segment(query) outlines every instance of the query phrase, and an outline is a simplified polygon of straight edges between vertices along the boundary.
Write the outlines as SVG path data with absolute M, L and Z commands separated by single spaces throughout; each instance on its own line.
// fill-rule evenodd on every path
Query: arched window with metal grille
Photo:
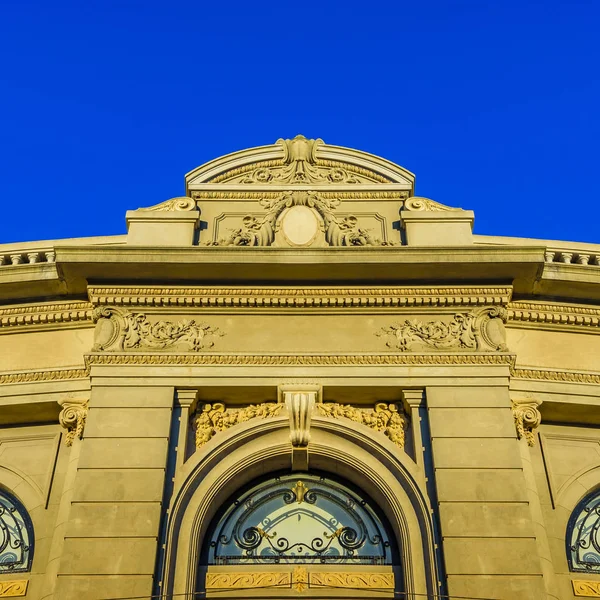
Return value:
M 580 572 L 600 573 L 600 489 L 588 495 L 577 505 L 570 518 L 567 530 L 567 553 L 570 571 Z
M 34 539 L 32 522 L 24 506 L 13 496 L 0 488 L 0 574 L 29 571 L 33 560 Z

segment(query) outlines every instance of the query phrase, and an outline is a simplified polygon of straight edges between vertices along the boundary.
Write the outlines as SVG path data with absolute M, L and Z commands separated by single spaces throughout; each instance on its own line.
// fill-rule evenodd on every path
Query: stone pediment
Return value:
M 248 186 L 354 186 L 380 184 L 394 184 L 412 195 L 414 184 L 414 175 L 405 169 L 379 157 L 353 149 L 325 144 L 321 139 L 312 140 L 299 135 L 292 139 L 280 139 L 272 145 L 247 149 L 218 158 L 199 167 L 186 175 L 186 187 L 188 195 L 207 184 L 222 184 Z

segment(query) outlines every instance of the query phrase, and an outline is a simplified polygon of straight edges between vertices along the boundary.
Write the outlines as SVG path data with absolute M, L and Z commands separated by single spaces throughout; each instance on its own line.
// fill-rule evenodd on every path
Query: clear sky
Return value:
M 512 0 L 358 2 L 329 0 L 296 2 L 157 0 L 54 1 L 4 0 L 0 3 L 0 204 L 0 242 L 125 233 L 125 210 L 151 205 L 183 193 L 183 174 L 218 155 L 300 134 L 378 154 L 416 173 L 416 193 L 446 204 L 475 210 L 475 233 L 599 242 L 600 190 L 598 143 L 600 136 L 600 1 Z

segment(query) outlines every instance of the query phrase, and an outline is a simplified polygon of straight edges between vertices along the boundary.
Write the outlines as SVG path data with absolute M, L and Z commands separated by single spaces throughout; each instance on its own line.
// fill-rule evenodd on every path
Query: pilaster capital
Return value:
M 525 439 L 530 447 L 535 445 L 535 435 L 534 430 L 541 424 L 541 414 L 538 408 L 542 403 L 541 400 L 530 398 L 512 399 L 512 408 L 518 440 Z
M 58 402 L 62 408 L 59 417 L 59 422 L 61 426 L 67 430 L 65 441 L 66 446 L 72 446 L 75 439 L 82 439 L 88 410 L 88 399 L 69 399 Z

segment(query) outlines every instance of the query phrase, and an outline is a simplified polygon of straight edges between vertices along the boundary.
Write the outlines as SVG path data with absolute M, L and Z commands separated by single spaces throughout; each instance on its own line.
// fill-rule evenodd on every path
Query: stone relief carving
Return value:
M 525 439 L 530 447 L 535 445 L 535 435 L 534 430 L 541 424 L 541 414 L 538 408 L 542 401 L 532 399 L 512 400 L 512 408 L 518 439 Z
M 354 407 L 350 405 L 342 405 L 338 403 L 318 403 L 316 406 L 318 412 L 323 416 L 334 418 L 346 418 L 358 423 L 365 425 L 378 432 L 384 433 L 394 444 L 403 449 L 405 441 L 406 418 L 398 409 L 397 404 L 377 403 L 373 409 L 366 409 Z
M 243 408 L 233 409 L 226 408 L 224 403 L 204 404 L 200 412 L 195 416 L 193 424 L 195 431 L 195 443 L 197 449 L 206 444 L 214 435 L 227 429 L 235 425 L 257 418 L 263 419 L 278 416 L 284 406 L 282 403 L 271 403 L 268 402 L 257 405 L 251 405 Z
M 184 211 L 192 211 L 197 209 L 196 202 L 193 198 L 183 196 L 185 197 L 176 197 L 152 206 L 139 208 L 136 210 L 145 211 L 161 212 Z
M 266 572 L 244 572 L 206 573 L 205 586 L 207 590 L 216 589 L 247 589 L 267 587 L 274 587 L 289 586 L 291 583 L 291 573 L 287 572 Z
M 213 328 L 205 323 L 197 323 L 193 320 L 186 320 L 176 323 L 169 321 L 162 321 L 150 322 L 145 314 L 131 312 L 109 307 L 101 307 L 94 310 L 93 317 L 96 324 L 94 351 L 112 351 L 184 349 L 191 351 L 198 351 L 212 348 L 215 342 L 215 338 L 226 335 L 217 328 Z
M 404 201 L 403 210 L 412 211 L 433 211 L 437 212 L 446 211 L 461 211 L 462 209 L 447 206 L 430 199 L 423 197 L 412 196 L 408 198 Z
M 293 447 L 307 447 L 310 440 L 310 435 L 311 415 L 317 394 L 317 391 L 283 391 L 284 401 L 289 414 L 290 422 L 290 440 Z
M 60 403 L 62 409 L 59 415 L 59 422 L 61 426 L 67 430 L 65 438 L 65 444 L 71 447 L 75 439 L 82 439 L 88 410 L 88 400 L 66 400 Z
M 284 156 L 282 161 L 272 161 L 253 168 L 249 171 L 242 168 L 214 180 L 214 183 L 224 181 L 229 183 L 258 184 L 352 184 L 380 182 L 386 182 L 386 179 L 370 171 L 342 164 L 319 160 L 317 156 L 317 150 L 324 142 L 320 139 L 308 139 L 301 135 L 297 135 L 294 139 L 280 139 L 275 143 L 283 147 Z
M 487 351 L 507 351 L 504 326 L 507 316 L 507 310 L 501 307 L 492 307 L 466 313 L 456 313 L 450 321 L 433 321 L 423 322 L 415 319 L 393 324 L 376 332 L 375 335 L 387 338 L 386 346 L 391 349 L 407 352 L 424 346 L 434 350 Z
M 375 589 L 380 590 L 389 589 L 393 589 L 395 584 L 393 573 L 346 572 L 312 572 L 309 577 L 311 586 L 340 588 L 363 589 Z
M 267 211 L 263 216 L 247 215 L 242 219 L 242 227 L 233 230 L 227 238 L 210 242 L 206 245 L 219 246 L 271 246 L 275 239 L 276 234 L 280 226 L 279 218 L 285 210 L 298 206 L 305 206 L 312 210 L 319 215 L 320 219 L 319 225 L 329 246 L 392 246 L 394 242 L 382 241 L 372 236 L 367 229 L 360 227 L 358 218 L 354 215 L 336 216 L 334 212 L 341 202 L 337 199 L 328 199 L 313 191 L 294 191 L 283 193 L 274 198 L 262 198 L 258 203 Z
M 574 596 L 585 597 L 600 598 L 600 581 L 573 580 L 572 583 L 573 589 Z

